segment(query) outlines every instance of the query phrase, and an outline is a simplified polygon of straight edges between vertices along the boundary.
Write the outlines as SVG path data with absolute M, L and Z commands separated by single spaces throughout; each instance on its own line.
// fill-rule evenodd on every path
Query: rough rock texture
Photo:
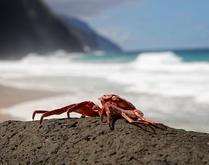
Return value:
M 209 165 L 209 134 L 204 133 L 190 132 L 171 128 L 161 129 L 155 128 L 154 130 L 150 129 L 146 129 L 142 126 L 141 128 L 127 123 L 122 120 L 118 120 L 115 126 L 115 130 L 111 131 L 105 124 L 100 125 L 97 118 L 87 118 L 83 119 L 71 119 L 49 120 L 45 120 L 43 126 L 39 125 L 38 121 L 32 122 L 8 121 L 0 124 L 0 164 L 79 164 L 77 165 L 88 164 L 137 164 L 170 165 L 189 164 L 200 165 L 204 164 Z

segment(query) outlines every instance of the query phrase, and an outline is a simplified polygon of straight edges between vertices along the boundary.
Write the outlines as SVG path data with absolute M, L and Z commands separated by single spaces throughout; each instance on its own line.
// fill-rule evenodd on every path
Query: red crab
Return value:
M 108 126 L 109 125 L 110 129 L 114 129 L 114 121 L 118 119 L 124 118 L 125 119 L 130 123 L 136 124 L 137 123 L 141 124 L 139 123 L 154 125 L 158 123 L 156 123 L 151 121 L 145 118 L 144 119 L 144 114 L 131 103 L 128 101 L 114 94 L 110 94 L 108 95 L 104 95 L 101 97 L 99 99 L 102 105 L 101 109 L 98 105 L 90 101 L 85 101 L 80 103 L 74 104 L 69 105 L 58 109 L 47 111 L 49 110 L 37 110 L 33 112 L 32 119 L 34 120 L 36 114 L 42 114 L 40 121 L 40 124 L 42 124 L 44 117 L 50 116 L 53 115 L 58 115 L 67 112 L 68 119 L 69 117 L 70 119 L 70 112 L 76 112 L 81 114 L 81 117 L 89 116 L 94 117 L 100 117 L 100 121 L 103 121 L 103 116 L 106 116 L 107 122 Z

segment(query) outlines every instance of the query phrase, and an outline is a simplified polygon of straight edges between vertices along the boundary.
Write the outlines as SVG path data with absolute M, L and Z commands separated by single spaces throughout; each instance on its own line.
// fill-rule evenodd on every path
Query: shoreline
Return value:
M 4 122 L 3 121 L 15 119 L 16 120 L 21 119 L 19 118 L 6 113 L 5 111 L 3 112 L 4 109 L 14 106 L 18 104 L 23 103 L 29 101 L 34 101 L 40 99 L 56 96 L 63 94 L 65 93 L 63 92 L 55 92 L 43 90 L 18 89 L 18 88 L 3 86 L 5 85 L 0 85 L 0 122 Z

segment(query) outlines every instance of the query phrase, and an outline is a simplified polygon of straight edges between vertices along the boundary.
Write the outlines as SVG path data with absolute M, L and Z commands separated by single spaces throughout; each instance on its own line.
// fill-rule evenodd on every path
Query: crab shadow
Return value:
M 129 124 L 135 125 L 136 126 L 143 130 L 143 131 L 156 134 L 156 131 L 160 130 L 163 131 L 167 130 L 168 127 L 161 123 L 155 123 L 157 124 L 149 123 L 148 123 L 144 121 L 139 121 L 131 123 L 126 122 Z M 116 129 L 115 128 L 116 121 L 119 119 L 113 118 L 112 117 L 110 124 L 110 129 L 112 130 Z

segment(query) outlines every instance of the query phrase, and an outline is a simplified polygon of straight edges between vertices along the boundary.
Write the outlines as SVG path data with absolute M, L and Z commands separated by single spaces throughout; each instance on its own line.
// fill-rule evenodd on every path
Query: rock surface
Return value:
M 144 127 L 145 126 L 139 127 L 127 123 L 122 120 L 118 120 L 115 124 L 115 130 L 111 131 L 105 124 L 100 125 L 98 118 L 86 118 L 82 119 L 59 119 L 45 120 L 43 126 L 40 126 L 38 121 L 25 122 L 17 121 L 7 121 L 0 124 L 0 164 L 79 164 L 77 165 L 88 164 L 134 164 L 173 165 L 181 164 L 200 165 L 204 164 L 209 165 L 209 134 L 204 133 L 190 132 L 182 130 L 170 128 L 161 129 L 157 128 L 152 129 Z

